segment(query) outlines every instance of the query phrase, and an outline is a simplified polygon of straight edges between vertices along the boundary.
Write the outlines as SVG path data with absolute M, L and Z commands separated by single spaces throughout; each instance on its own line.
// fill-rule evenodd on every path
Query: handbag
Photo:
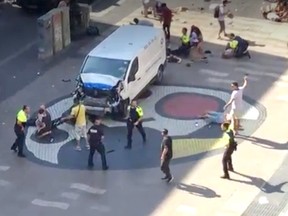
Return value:
M 79 114 L 81 107 L 79 103 L 78 108 L 79 106 L 78 111 L 76 115 L 72 120 L 71 118 L 71 122 L 74 126 L 75 125 Z

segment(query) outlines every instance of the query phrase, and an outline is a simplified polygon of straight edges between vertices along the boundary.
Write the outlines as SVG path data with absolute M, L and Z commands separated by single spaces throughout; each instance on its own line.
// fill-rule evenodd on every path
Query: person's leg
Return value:
M 75 149 L 79 151 L 81 151 L 80 141 L 81 139 L 81 127 L 77 126 L 75 126 L 75 133 L 76 145 Z
M 168 26 L 166 27 L 167 29 L 167 40 L 170 41 L 170 26 L 172 24 L 168 24 L 170 25 L 166 25 Z
M 102 163 L 102 168 L 103 170 L 107 170 L 108 169 L 106 157 L 105 146 L 102 144 L 98 144 L 100 145 L 97 145 L 96 149 L 99 154 L 100 154 Z
M 17 144 L 18 144 L 17 148 L 18 146 L 18 155 L 19 157 L 23 157 L 26 155 L 23 154 L 23 150 L 25 139 L 25 135 L 23 132 L 21 136 L 20 134 Z
M 161 164 L 160 167 L 161 171 L 166 175 L 161 179 L 165 179 L 165 180 L 170 178 L 171 176 L 169 165 L 169 160 L 161 160 Z
M 90 146 L 88 141 L 87 134 L 86 126 L 87 125 L 81 127 L 81 135 L 85 140 L 86 145 L 84 146 L 88 149 L 90 149 Z
M 132 122 L 128 120 L 127 121 L 127 146 L 124 148 L 131 149 L 132 147 L 132 138 L 134 125 L 133 122 Z
M 162 27 L 165 34 L 165 37 L 168 41 L 168 34 L 167 29 L 167 25 L 163 23 Z
M 226 149 L 223 155 L 222 161 L 224 176 L 223 174 L 222 178 L 226 178 L 228 179 L 230 178 L 228 170 L 228 161 L 229 157 L 227 157 L 228 150 Z
M 94 147 L 90 148 L 90 150 L 88 160 L 88 165 L 89 167 L 93 167 L 94 166 L 93 159 L 95 152 L 95 147 Z
M 148 17 L 148 7 L 145 5 L 143 5 L 143 13 L 144 17 Z
M 233 172 L 234 170 L 232 162 L 232 156 L 233 150 L 231 150 L 231 153 L 227 155 L 227 162 L 228 170 Z
M 144 143 L 145 141 L 146 143 L 146 134 L 141 121 L 140 123 L 139 121 L 139 123 L 136 127 L 140 133 L 142 137 Z

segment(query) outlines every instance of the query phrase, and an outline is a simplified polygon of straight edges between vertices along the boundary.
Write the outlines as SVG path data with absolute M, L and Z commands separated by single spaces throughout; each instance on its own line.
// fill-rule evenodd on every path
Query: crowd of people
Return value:
M 288 0 L 277 0 L 272 3 L 261 8 L 261 11 L 264 18 L 272 21 L 279 22 L 288 22 Z

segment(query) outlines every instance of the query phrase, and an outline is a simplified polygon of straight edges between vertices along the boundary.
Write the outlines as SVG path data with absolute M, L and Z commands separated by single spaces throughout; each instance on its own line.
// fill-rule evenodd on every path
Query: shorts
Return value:
M 82 138 L 87 138 L 87 136 L 86 125 L 81 126 L 75 125 L 75 136 L 76 140 L 80 140 Z
M 220 27 L 220 31 L 225 31 L 225 21 L 222 21 L 218 20 Z
M 242 116 L 242 111 L 238 109 L 231 109 L 230 113 L 229 114 L 230 116 L 236 119 L 240 119 Z

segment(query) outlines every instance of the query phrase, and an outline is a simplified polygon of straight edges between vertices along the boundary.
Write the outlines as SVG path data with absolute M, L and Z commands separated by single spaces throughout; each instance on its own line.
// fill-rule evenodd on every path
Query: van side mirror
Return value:
M 135 81 L 136 79 L 135 75 L 131 75 L 133 74 L 129 75 L 128 79 L 128 83 L 131 82 Z

